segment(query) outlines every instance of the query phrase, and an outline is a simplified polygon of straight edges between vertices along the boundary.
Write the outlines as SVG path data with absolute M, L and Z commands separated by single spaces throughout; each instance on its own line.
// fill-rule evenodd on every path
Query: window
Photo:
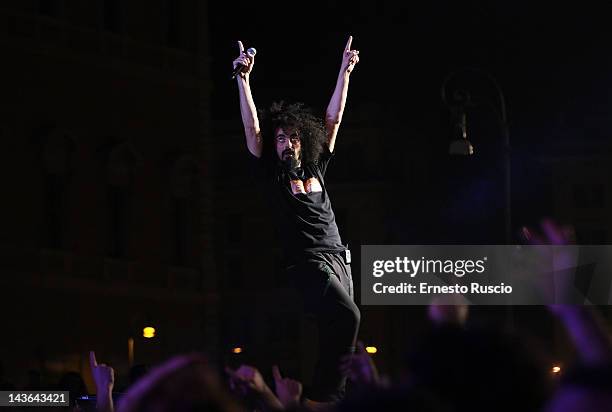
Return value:
M 42 159 L 44 171 L 43 183 L 44 187 L 44 195 L 43 202 L 44 214 L 43 218 L 44 224 L 44 235 L 43 242 L 45 247 L 52 249 L 63 249 L 65 241 L 65 232 L 67 212 L 67 201 L 69 178 L 73 167 L 75 144 L 74 140 L 63 132 L 53 130 L 43 138 Z
M 227 222 L 226 227 L 228 243 L 231 245 L 237 245 L 243 242 L 243 216 L 239 214 L 231 214 L 227 216 Z
M 61 175 L 46 173 L 44 183 L 45 188 L 44 205 L 44 225 L 45 229 L 44 246 L 51 249 L 62 249 L 64 245 L 64 221 L 65 201 L 67 189 L 67 181 L 65 176 Z
M 177 0 L 166 0 L 165 4 L 166 34 L 166 42 L 167 46 L 175 48 L 179 48 L 179 30 L 180 2 Z
M 173 263 L 178 266 L 183 266 L 186 262 L 187 246 L 189 242 L 191 225 L 189 221 L 190 214 L 189 205 L 186 198 L 174 198 L 174 205 L 174 250 Z
M 232 289 L 244 289 L 244 267 L 242 259 L 240 256 L 235 256 L 229 255 L 227 258 L 226 268 L 226 272 L 224 278 L 224 282 L 226 287 Z
M 38 11 L 40 15 L 55 18 L 59 17 L 61 13 L 61 0 L 38 0 Z
M 174 240 L 173 263 L 178 266 L 188 266 L 195 242 L 196 214 L 194 209 L 195 195 L 197 191 L 198 168 L 194 160 L 191 156 L 184 155 L 177 158 L 174 164 L 171 179 L 172 179 L 173 209 L 172 223 L 174 228 L 173 233 Z
M 122 15 L 121 4 L 120 0 L 104 0 L 103 19 L 103 29 L 112 32 L 117 33 L 121 32 L 122 26 Z
M 195 50 L 198 27 L 198 14 L 200 5 L 198 1 L 192 0 L 165 0 L 163 10 L 164 19 L 163 24 L 165 43 L 168 47 L 191 51 Z M 243 7 L 241 13 L 248 16 L 248 12 Z
M 110 257 L 117 258 L 125 258 L 128 253 L 128 236 L 131 217 L 132 190 L 135 167 L 137 156 L 136 154 L 128 143 L 118 143 L 113 146 L 109 152 L 107 168 L 107 176 L 108 182 L 107 186 L 108 222 L 108 241 L 107 252 Z
M 127 254 L 127 243 L 130 203 L 130 199 L 127 187 L 111 185 L 108 185 L 108 192 L 109 229 L 108 255 L 113 258 L 125 258 Z

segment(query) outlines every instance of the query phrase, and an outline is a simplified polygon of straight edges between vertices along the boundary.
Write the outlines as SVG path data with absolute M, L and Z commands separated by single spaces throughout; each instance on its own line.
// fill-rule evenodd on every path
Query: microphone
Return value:
M 292 180 L 299 179 L 303 179 L 303 169 L 300 168 L 300 164 L 293 154 L 283 161 L 286 172 Z
M 232 79 L 235 79 L 238 74 L 243 71 L 246 66 L 242 65 L 243 64 L 238 64 L 234 70 L 232 74 Z M 255 56 L 256 52 L 256 48 L 249 48 L 246 52 L 247 56 L 251 58 Z

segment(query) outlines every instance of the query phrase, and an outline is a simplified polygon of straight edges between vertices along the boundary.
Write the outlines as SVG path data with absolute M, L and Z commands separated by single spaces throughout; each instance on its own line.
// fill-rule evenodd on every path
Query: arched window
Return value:
M 125 142 L 113 145 L 108 154 L 106 169 L 107 177 L 108 229 L 109 229 L 107 251 L 108 256 L 114 258 L 125 258 L 128 252 L 129 230 L 132 216 L 132 202 L 134 173 L 138 156 L 131 144 Z
M 191 266 L 190 258 L 193 254 L 197 233 L 196 211 L 198 187 L 198 179 L 199 169 L 195 160 L 191 155 L 181 155 L 174 159 L 171 170 L 172 215 L 173 231 L 173 239 L 172 264 L 178 266 Z
M 76 145 L 74 138 L 64 131 L 54 129 L 41 138 L 41 152 L 43 172 L 43 188 L 44 192 L 43 201 L 43 231 L 43 248 L 60 250 L 66 248 L 66 229 L 68 222 L 68 188 L 74 165 L 74 156 Z

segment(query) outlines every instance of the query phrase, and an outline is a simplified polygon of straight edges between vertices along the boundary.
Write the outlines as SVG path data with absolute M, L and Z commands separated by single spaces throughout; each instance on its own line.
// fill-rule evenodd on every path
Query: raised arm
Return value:
M 96 358 L 94 351 L 90 351 L 89 355 L 90 359 L 90 365 L 92 376 L 96 385 L 96 411 L 101 412 L 114 412 L 114 407 L 112 393 L 115 381 L 113 368 L 104 364 L 98 364 Z
M 355 50 L 351 50 L 352 36 L 350 36 L 343 52 L 342 62 L 337 81 L 333 94 L 327 108 L 325 121 L 326 125 L 327 135 L 329 150 L 333 153 L 337 134 L 342 118 L 347 98 L 350 75 L 355 66 L 359 61 L 359 51 Z
M 258 117 L 256 108 L 251 91 L 250 84 L 250 72 L 252 71 L 254 63 L 254 57 L 250 57 L 246 55 L 242 42 L 238 41 L 240 56 L 234 60 L 233 65 L 234 69 L 240 64 L 246 67 L 236 78 L 238 84 L 241 115 L 245 132 L 247 146 L 251 154 L 259 158 L 262 153 L 262 140 Z
M 573 342 L 583 363 L 592 366 L 610 364 L 612 361 L 612 342 L 610 338 L 609 332 L 606 328 L 605 322 L 593 308 L 586 306 L 564 305 L 548 305 L 549 310 L 559 318 Z
M 601 317 L 592 307 L 567 304 L 549 304 L 548 308 L 562 323 L 575 346 L 582 362 L 590 366 L 609 364 L 612 360 L 612 342 L 610 333 L 607 329 L 605 322 Z M 541 235 L 536 230 L 523 227 L 522 232 L 523 237 L 529 244 L 536 245 L 546 244 L 557 245 L 566 245 L 574 243 L 574 230 L 572 226 L 562 226 L 548 218 L 544 218 L 541 223 Z M 564 288 L 570 286 L 570 279 L 562 279 L 559 289 L 552 290 L 562 296 L 566 294 Z M 561 271 L 561 267 L 568 267 L 568 260 L 574 260 L 560 255 L 555 260 L 559 259 L 563 264 L 559 267 L 552 266 L 554 271 Z

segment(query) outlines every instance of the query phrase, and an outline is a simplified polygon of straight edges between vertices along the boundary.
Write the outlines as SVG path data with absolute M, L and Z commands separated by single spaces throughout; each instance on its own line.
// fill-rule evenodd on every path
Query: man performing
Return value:
M 315 315 L 319 333 L 319 356 L 313 380 L 313 391 L 307 395 L 309 399 L 322 402 L 335 402 L 344 395 L 346 378 L 339 370 L 340 359 L 354 350 L 361 314 L 353 300 L 353 287 L 350 265 L 350 253 L 341 241 L 324 178 L 328 164 L 332 156 L 347 97 L 350 75 L 359 60 L 358 51 L 351 49 L 352 36 L 349 38 L 343 53 L 341 66 L 334 92 L 327 108 L 324 122 L 312 115 L 299 104 L 274 104 L 263 118 L 263 134 L 260 128 L 257 112 L 250 88 L 250 76 L 254 63 L 254 56 L 245 53 L 242 43 L 238 41 L 240 56 L 233 61 L 234 70 L 240 65 L 245 66 L 237 77 L 241 112 L 248 150 L 253 157 L 258 175 L 264 182 L 282 244 L 288 274 L 295 283 L 302 296 L 307 310 Z

